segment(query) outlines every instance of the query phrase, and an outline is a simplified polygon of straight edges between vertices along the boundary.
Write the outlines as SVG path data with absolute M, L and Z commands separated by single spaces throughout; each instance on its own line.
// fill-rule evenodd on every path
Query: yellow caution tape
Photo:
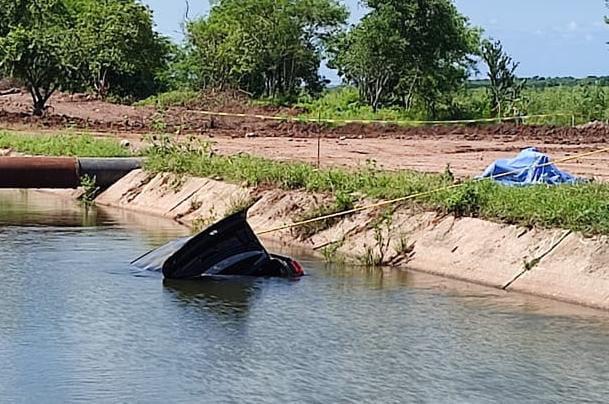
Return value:
M 382 124 L 409 125 L 413 126 L 432 125 L 466 124 L 479 123 L 506 122 L 511 121 L 564 116 L 572 116 L 568 114 L 561 113 L 532 115 L 497 118 L 486 118 L 463 120 L 428 121 L 422 120 L 364 120 L 342 119 L 315 118 L 292 116 L 271 116 L 254 114 L 232 113 L 195 110 L 188 110 L 185 112 L 190 113 L 211 116 L 249 118 L 264 120 L 269 120 L 289 122 L 329 123 L 338 124 L 352 124 L 356 123 L 363 124 Z

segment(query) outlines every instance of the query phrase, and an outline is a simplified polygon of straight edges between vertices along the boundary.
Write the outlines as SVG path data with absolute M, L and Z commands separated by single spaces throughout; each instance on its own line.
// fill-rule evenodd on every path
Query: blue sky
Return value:
M 604 16 L 609 13 L 604 0 L 455 0 L 456 4 L 460 11 L 469 18 L 473 24 L 482 27 L 487 35 L 501 40 L 514 59 L 521 63 L 518 73 L 523 76 L 569 76 L 584 77 L 588 75 L 609 75 L 609 25 L 604 24 Z M 186 8 L 185 3 L 178 0 L 143 0 L 154 10 L 157 30 L 178 40 L 182 37 L 181 26 Z M 190 17 L 203 16 L 209 9 L 208 0 L 190 0 Z M 353 12 L 352 20 L 356 21 L 365 11 L 356 0 L 344 0 Z

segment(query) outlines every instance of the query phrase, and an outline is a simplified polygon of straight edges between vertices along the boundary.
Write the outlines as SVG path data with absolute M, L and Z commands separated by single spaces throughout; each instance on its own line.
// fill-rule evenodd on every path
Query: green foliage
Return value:
M 177 45 L 171 44 L 167 58 L 167 62 L 165 68 L 157 72 L 156 79 L 164 87 L 165 91 L 186 91 L 191 90 L 197 87 L 198 75 L 200 69 L 197 65 L 198 61 L 192 46 L 189 42 Z
M 546 118 L 526 119 L 523 123 L 532 124 L 570 125 L 573 114 L 576 123 L 584 123 L 596 120 L 609 120 L 609 87 L 597 85 L 583 85 L 581 86 L 565 86 L 541 88 L 526 88 L 522 90 L 518 108 L 519 115 L 532 115 L 557 114 Z M 304 110 L 302 116 L 308 118 L 318 118 L 356 120 L 393 120 L 414 121 L 427 119 L 426 109 L 418 108 L 405 109 L 398 107 L 389 107 L 381 108 L 375 113 L 372 108 L 358 101 L 357 91 L 354 87 L 344 86 L 328 90 L 318 99 L 303 98 L 296 106 Z M 444 118 L 459 119 L 494 118 L 489 102 L 486 87 L 477 87 L 462 90 L 455 94 L 452 103 L 452 113 Z
M 598 120 L 605 120 L 609 119 L 609 87 L 605 87 L 597 85 L 584 85 L 580 86 L 564 86 L 524 90 L 523 97 L 524 112 L 527 114 L 537 114 L 550 112 L 555 113 L 561 113 L 567 115 L 561 119 L 556 120 L 542 120 L 530 121 L 533 123 L 570 124 L 571 114 L 575 115 L 576 123 L 583 123 Z
M 82 187 L 83 193 L 80 198 L 81 203 L 86 207 L 91 207 L 94 203 L 95 199 L 99 193 L 100 189 L 96 183 L 96 178 L 86 175 L 81 178 L 80 186 Z
M 323 204 L 311 209 L 296 217 L 296 221 L 300 222 L 335 214 L 336 213 L 348 211 L 353 209 L 354 205 L 353 196 L 342 191 L 338 191 L 335 195 L 335 201 L 331 204 Z M 295 235 L 301 239 L 305 240 L 320 232 L 330 228 L 341 220 L 342 216 L 335 218 L 330 218 L 301 226 L 295 229 L 294 230 Z
M 228 217 L 234 214 L 241 212 L 250 207 L 257 201 L 250 196 L 244 196 L 242 195 L 237 197 L 230 200 L 227 209 L 225 213 L 225 217 Z
M 80 90 L 92 88 L 102 97 L 111 94 L 115 96 L 142 98 L 161 89 L 156 78 L 166 65 L 167 57 L 171 47 L 169 41 L 153 31 L 152 12 L 136 0 L 26 0 L 16 1 L 0 0 L 0 72 L 20 80 L 29 87 L 33 100 L 33 111 L 35 115 L 43 115 L 48 100 L 57 89 Z
M 366 246 L 365 249 L 364 254 L 357 258 L 359 262 L 362 266 L 369 268 L 376 268 L 382 266 L 382 259 L 372 246 Z
M 521 94 L 526 82 L 525 80 L 518 80 L 515 72 L 520 64 L 514 62 L 510 56 L 505 52 L 500 41 L 485 40 L 482 44 L 482 57 L 488 68 L 489 86 L 487 87 L 491 109 L 495 116 L 515 116 L 519 114 L 520 110 L 517 104 L 521 99 Z
M 348 15 L 346 8 L 334 0 L 220 0 L 212 8 L 209 16 L 190 23 L 188 27 L 188 39 L 193 48 L 200 88 L 223 89 L 227 87 L 240 88 L 256 96 L 297 96 L 303 84 L 311 93 L 319 90 L 323 84 L 318 72 L 321 61 L 321 41 L 344 23 Z
M 73 30 L 78 40 L 78 46 L 72 50 L 81 75 L 85 83 L 89 84 L 102 99 L 109 94 L 139 98 L 148 96 L 160 90 L 156 77 L 166 66 L 171 46 L 169 40 L 156 33 L 153 28 L 154 24 L 151 9 L 136 0 L 66 0 L 73 14 Z
M 527 88 L 543 89 L 553 87 L 574 87 L 588 85 L 609 86 L 609 76 L 596 76 L 592 75 L 584 78 L 566 77 L 550 77 L 534 76 L 527 79 Z M 468 88 L 472 88 L 487 87 L 490 83 L 488 79 L 477 79 L 473 80 L 469 80 L 467 84 Z
M 330 41 L 331 66 L 337 68 L 344 79 L 358 88 L 360 99 L 377 111 L 381 105 L 399 105 L 409 110 L 416 101 L 424 104 L 432 117 L 439 116 L 443 109 L 450 110 L 450 95 L 464 83 L 469 69 L 474 64 L 471 55 L 478 52 L 479 32 L 470 26 L 467 19 L 460 14 L 450 0 L 432 0 L 423 2 L 416 0 L 367 0 L 366 4 L 371 10 L 354 29 Z
M 239 184 L 245 182 L 253 186 L 261 185 L 274 186 L 286 189 L 300 189 L 306 191 L 340 193 L 376 199 L 392 199 L 423 192 L 433 192 L 412 202 L 416 206 L 460 215 L 477 217 L 528 226 L 537 226 L 564 228 L 589 234 L 609 234 L 609 184 L 587 184 L 556 186 L 506 187 L 487 181 L 466 183 L 464 187 L 434 192 L 453 184 L 445 176 L 406 171 L 387 172 L 369 166 L 355 170 L 335 169 L 316 170 L 313 166 L 302 163 L 288 163 L 272 161 L 245 155 L 231 156 L 219 156 L 209 153 L 209 149 L 198 145 L 167 145 L 149 149 L 147 168 L 154 172 L 173 172 L 205 177 L 219 177 Z
M 90 135 L 80 134 L 40 135 L 28 135 L 6 132 L 0 132 L 0 148 L 14 150 L 18 152 L 33 155 L 60 156 L 97 157 L 127 157 L 132 154 L 120 145 L 117 141 L 109 139 L 96 138 Z
M 391 244 L 391 230 L 393 219 L 393 212 L 390 208 L 386 208 L 375 220 L 372 224 L 373 227 L 375 246 L 365 246 L 365 253 L 360 258 L 360 263 L 365 266 L 375 268 L 388 264 L 387 259 Z
M 407 110 L 403 108 L 395 107 L 390 107 L 380 108 L 375 112 L 372 107 L 360 101 L 358 91 L 356 88 L 349 86 L 343 86 L 338 88 L 327 90 L 319 98 L 303 97 L 296 106 L 305 110 L 304 117 L 309 118 L 345 119 L 370 120 L 421 120 L 426 118 L 426 114 L 424 110 L 414 109 Z
M 346 258 L 338 251 L 344 246 L 345 240 L 343 239 L 335 242 L 327 245 L 323 247 L 320 251 L 323 256 L 326 263 L 344 264 Z
M 0 23 L 0 71 L 7 75 L 23 82 L 28 86 L 33 100 L 33 113 L 38 116 L 43 115 L 47 101 L 60 86 L 68 84 L 77 75 L 77 69 L 72 63 L 72 51 L 77 48 L 77 41 L 70 26 L 69 11 L 61 0 L 27 0 L 16 2 L 12 0 L 0 0 L 0 9 L 3 13 Z
M 399 233 L 396 241 L 394 242 L 393 247 L 394 251 L 400 256 L 403 256 L 407 258 L 411 255 L 415 248 L 415 243 L 410 241 L 408 235 L 405 233 Z
M 449 193 L 443 201 L 443 205 L 446 212 L 457 217 L 471 216 L 475 217 L 479 215 L 480 213 L 482 202 L 482 194 L 479 189 L 480 183 L 470 183 L 472 184 L 467 184 Z
M 190 107 L 195 105 L 199 99 L 200 94 L 198 91 L 188 90 L 175 90 L 173 91 L 165 92 L 149 97 L 134 104 L 136 106 L 153 106 L 161 110 L 164 110 L 171 107 Z

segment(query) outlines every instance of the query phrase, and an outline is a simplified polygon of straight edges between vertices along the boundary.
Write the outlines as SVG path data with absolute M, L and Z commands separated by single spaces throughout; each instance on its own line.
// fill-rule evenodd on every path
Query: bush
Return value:
M 448 194 L 442 204 L 446 213 L 452 214 L 456 217 L 461 217 L 470 216 L 475 217 L 479 216 L 482 208 L 482 197 L 478 187 L 479 183 L 470 183 L 454 190 Z
M 8 149 L 12 149 L 18 152 L 33 155 L 60 156 L 97 157 L 127 157 L 131 155 L 130 151 L 124 148 L 115 139 L 96 138 L 90 135 L 80 134 L 40 135 L 29 135 L 15 134 L 7 132 L 0 132 L 0 148 Z
M 176 90 L 159 94 L 140 101 L 134 104 L 136 106 L 153 106 L 159 109 L 166 109 L 172 107 L 191 107 L 195 106 L 200 96 L 200 92 L 189 90 Z

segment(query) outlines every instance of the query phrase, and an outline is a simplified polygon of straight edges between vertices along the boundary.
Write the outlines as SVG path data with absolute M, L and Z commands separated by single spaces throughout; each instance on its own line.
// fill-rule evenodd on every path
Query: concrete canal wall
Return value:
M 521 292 L 609 310 L 609 238 L 603 236 L 590 238 L 563 230 L 532 229 L 469 218 L 457 218 L 400 206 L 389 215 L 371 211 L 358 213 L 303 235 L 295 230 L 276 231 L 268 236 L 290 245 L 310 248 L 327 258 L 357 263 L 380 261 L 396 267 L 402 267 L 503 289 Z M 289 192 L 274 189 L 258 190 L 203 178 L 181 177 L 169 174 L 152 175 L 138 169 L 129 174 L 97 198 L 97 205 L 117 207 L 170 218 L 191 226 L 204 227 L 253 200 L 258 200 L 250 211 L 250 222 L 257 233 L 289 223 L 324 204 L 333 201 L 331 197 L 301 192 Z

